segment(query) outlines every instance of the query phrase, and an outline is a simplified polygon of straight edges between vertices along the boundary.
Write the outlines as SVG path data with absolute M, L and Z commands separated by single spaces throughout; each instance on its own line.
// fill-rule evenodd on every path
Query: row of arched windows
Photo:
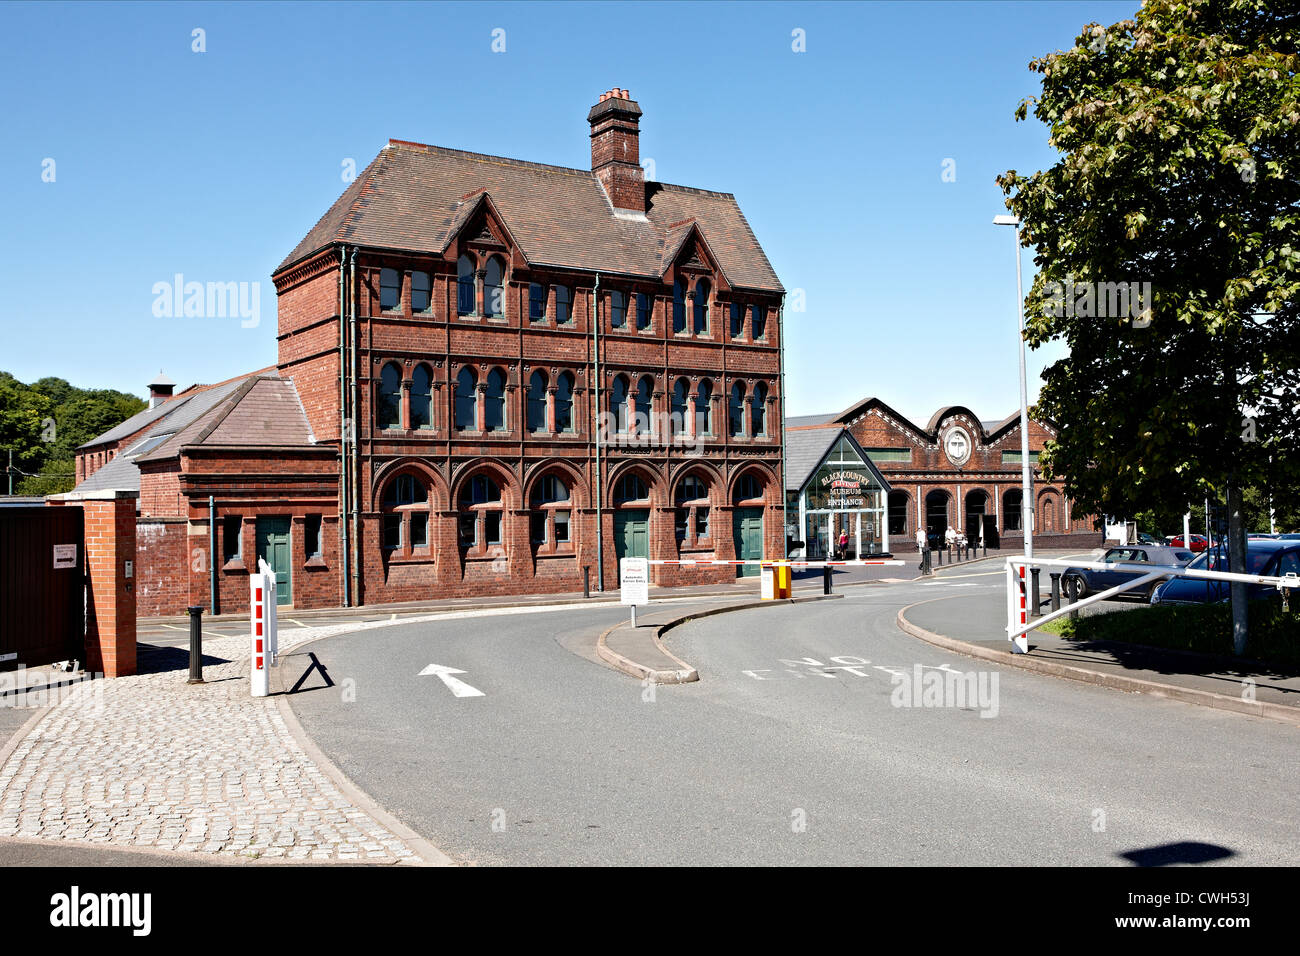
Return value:
M 429 547 L 429 518 L 431 498 L 425 478 L 406 470 L 389 479 L 381 498 L 381 548 L 386 552 L 416 553 Z M 457 498 L 457 536 L 460 549 L 470 555 L 498 553 L 506 544 L 503 532 L 503 497 L 500 485 L 491 474 L 479 472 L 464 482 Z M 543 474 L 533 485 L 528 499 L 530 540 L 537 550 L 561 553 L 573 550 L 572 488 L 566 476 L 554 471 Z M 681 547 L 708 546 L 711 540 L 710 511 L 713 501 L 709 476 L 694 470 L 678 479 L 673 493 L 677 538 Z M 614 507 L 648 507 L 651 492 L 643 475 L 629 470 L 615 484 L 612 496 Z M 751 471 L 739 477 L 732 493 L 733 505 L 761 503 L 765 484 Z
M 455 431 L 502 432 L 509 430 L 506 400 L 506 373 L 499 368 L 491 368 L 481 382 L 476 368 L 466 364 L 456 374 L 453 421 Z M 569 371 L 560 372 L 554 379 L 543 369 L 534 369 L 528 380 L 525 408 L 525 429 L 532 434 L 567 434 L 576 432 L 574 409 L 575 375 Z M 609 408 L 616 434 L 628 434 L 633 427 L 639 433 L 647 433 L 651 427 L 654 381 L 650 375 L 640 376 L 634 387 L 626 374 L 616 375 L 609 390 Z M 693 391 L 689 380 L 683 377 L 675 380 L 669 399 L 669 436 L 690 434 L 692 399 L 694 406 L 694 435 L 714 435 L 712 408 L 714 389 L 711 379 L 701 379 Z M 735 382 L 731 388 L 728 415 L 728 434 L 733 437 L 767 438 L 768 385 L 760 380 L 749 390 L 744 382 Z M 376 392 L 376 424 L 379 429 L 402 428 L 402 373 L 398 362 L 389 362 L 382 367 Z M 432 372 L 423 362 L 412 371 L 409 400 L 410 429 L 433 428 Z

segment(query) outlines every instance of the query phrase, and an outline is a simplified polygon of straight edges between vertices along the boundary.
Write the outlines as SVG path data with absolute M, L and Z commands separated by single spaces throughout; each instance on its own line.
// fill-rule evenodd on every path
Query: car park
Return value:
M 1300 540 L 1248 539 L 1245 573 L 1271 576 L 1300 575 Z M 1186 604 L 1213 603 L 1229 600 L 1231 582 L 1183 577 L 1169 580 L 1157 586 L 1151 596 L 1151 604 Z M 1199 554 L 1187 567 L 1192 570 L 1228 571 L 1227 549 L 1216 547 Z M 1248 584 L 1248 600 L 1259 600 L 1278 596 L 1277 588 L 1268 585 Z
M 1102 557 L 1101 561 L 1107 564 L 1147 564 L 1153 567 L 1183 567 L 1193 560 L 1196 555 L 1189 549 L 1156 546 L 1123 546 L 1110 548 Z M 1069 567 L 1063 572 L 1062 581 L 1077 586 L 1077 596 L 1082 597 L 1118 586 L 1139 576 L 1136 572 L 1117 570 L 1098 570 L 1079 567 Z M 1133 596 L 1149 599 L 1153 591 L 1161 582 L 1153 580 L 1143 590 L 1131 592 Z

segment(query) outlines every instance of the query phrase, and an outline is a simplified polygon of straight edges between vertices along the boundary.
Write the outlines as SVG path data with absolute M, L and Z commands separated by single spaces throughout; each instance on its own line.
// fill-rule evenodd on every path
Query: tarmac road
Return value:
M 1205 862 L 1294 865 L 1300 852 L 1294 816 L 1300 784 L 1294 769 L 1297 730 L 1278 723 L 1016 671 L 1000 670 L 919 642 L 896 629 L 897 609 L 920 600 L 1002 586 L 992 565 L 973 565 L 929 581 L 859 586 L 833 601 L 759 608 L 702 619 L 670 632 L 668 647 L 700 670 L 699 684 L 648 687 L 593 660 L 594 633 L 626 616 L 620 608 L 588 608 L 410 624 L 329 638 L 309 645 L 336 686 L 294 694 L 291 704 L 306 730 L 351 779 L 423 836 L 457 859 L 482 864 L 1107 864 Z M 910 687 L 973 681 L 965 706 L 902 706 L 895 674 Z M 431 664 L 456 669 L 460 674 L 419 674 Z

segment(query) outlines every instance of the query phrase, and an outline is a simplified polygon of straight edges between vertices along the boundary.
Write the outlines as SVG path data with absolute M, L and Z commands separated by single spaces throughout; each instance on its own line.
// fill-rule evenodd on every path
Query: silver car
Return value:
M 1148 564 L 1153 566 L 1180 567 L 1186 566 L 1195 557 L 1195 553 L 1188 549 L 1159 546 L 1138 545 L 1113 547 L 1104 554 L 1101 560 L 1107 564 Z M 1117 586 L 1141 576 L 1134 572 L 1087 569 L 1083 568 L 1068 568 L 1063 574 L 1061 583 L 1074 582 L 1078 587 L 1078 595 L 1081 597 Z M 1142 591 L 1123 592 L 1147 601 L 1161 580 L 1155 580 L 1148 583 Z

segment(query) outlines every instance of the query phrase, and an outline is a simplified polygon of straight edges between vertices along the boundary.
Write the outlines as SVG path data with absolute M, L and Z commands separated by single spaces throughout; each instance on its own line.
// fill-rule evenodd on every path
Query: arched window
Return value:
M 566 286 L 560 285 L 555 287 L 556 309 L 556 324 L 566 324 L 572 321 L 572 290 Z
M 527 428 L 530 432 L 537 433 L 547 431 L 546 414 L 546 402 L 547 376 L 542 370 L 536 370 L 531 374 L 527 396 Z
M 681 279 L 674 281 L 672 311 L 673 333 L 685 332 L 686 328 L 685 290 Z
M 635 419 L 634 426 L 636 433 L 643 435 L 651 434 L 651 421 L 653 381 L 649 376 L 643 376 L 638 383 L 635 399 Z
M 712 384 L 710 380 L 704 378 L 698 385 L 696 397 L 696 435 L 712 435 Z
M 766 309 L 754 304 L 751 308 L 751 338 L 756 341 L 765 338 L 765 329 Z
M 756 437 L 766 437 L 766 417 L 767 385 L 759 381 L 755 387 L 751 400 L 751 436 Z
M 532 542 L 537 545 L 546 546 L 545 550 L 567 550 L 572 547 L 570 490 L 563 478 L 553 473 L 547 473 L 535 484 L 530 499 L 530 533 Z
M 504 278 L 504 268 L 500 257 L 493 256 L 488 261 L 485 269 L 484 288 L 484 310 L 486 315 L 490 317 L 502 317 L 504 313 L 505 301 Z
M 416 367 L 412 376 L 412 385 L 410 395 L 410 422 L 413 429 L 432 428 L 432 376 L 428 366 L 421 364 Z
M 381 373 L 376 403 L 376 426 L 381 429 L 401 427 L 401 371 L 397 363 L 391 362 L 384 366 Z
M 670 420 L 670 434 L 675 435 L 685 434 L 687 422 L 689 392 L 690 388 L 688 380 L 680 377 L 674 384 L 671 397 Z
M 416 271 L 412 273 L 411 292 L 411 304 L 412 312 L 429 312 L 431 304 L 431 282 L 429 272 Z
M 502 498 L 499 486 L 489 475 L 479 474 L 470 478 L 462 487 L 458 503 L 459 544 L 462 548 L 479 551 L 501 546 L 503 542 L 502 527 Z
M 629 385 L 627 378 L 619 374 L 613 381 L 610 392 L 610 411 L 615 434 L 626 434 L 628 430 L 627 400 Z
M 380 275 L 380 304 L 381 310 L 386 311 L 396 310 L 399 306 L 401 289 L 401 275 L 396 269 L 388 268 L 382 268 Z
M 625 293 L 618 290 L 612 290 L 610 296 L 610 324 L 612 328 L 622 328 L 626 326 L 627 300 Z
M 677 541 L 681 547 L 706 544 L 709 537 L 709 518 L 710 514 L 707 483 L 703 478 L 695 474 L 689 474 L 679 481 L 675 494 L 676 514 L 675 524 Z
M 1004 531 L 1022 531 L 1022 509 L 1023 493 L 1021 489 L 1015 488 L 1006 491 L 1003 496 L 1002 517 Z
M 497 431 L 503 431 L 507 429 L 505 414 L 505 389 L 506 379 L 505 375 L 500 369 L 494 368 L 487 375 L 487 387 L 484 395 L 485 405 L 485 429 L 490 432 Z
M 634 472 L 628 472 L 621 477 L 615 488 L 614 501 L 617 505 L 649 501 L 649 491 L 647 485 L 640 475 Z
M 471 366 L 463 366 L 457 374 L 455 401 L 455 429 L 462 431 L 472 431 L 477 429 L 477 405 L 478 399 L 476 374 Z
M 709 299 L 711 288 L 708 279 L 699 279 L 696 284 L 694 295 L 694 331 L 696 335 L 707 334 L 709 328 L 708 321 Z
M 729 433 L 731 437 L 739 437 L 744 435 L 744 414 L 745 390 L 743 384 L 738 382 L 732 386 L 728 405 L 729 415 Z
M 736 483 L 733 497 L 736 504 L 741 502 L 762 499 L 763 495 L 763 487 L 755 473 L 751 471 L 742 475 Z
M 463 315 L 473 315 L 476 311 L 475 271 L 473 262 L 468 255 L 461 255 L 458 260 L 458 278 L 457 282 L 458 294 L 458 314 Z
M 739 338 L 743 335 L 744 317 L 744 306 L 736 302 L 732 302 L 730 306 L 730 334 L 732 338 Z
M 428 490 L 423 480 L 417 474 L 403 473 L 393 477 L 388 483 L 381 500 L 381 549 L 386 552 L 403 551 L 410 554 L 411 550 L 428 547 L 428 517 L 429 511 Z
M 572 433 L 575 429 L 573 418 L 573 395 L 575 379 L 572 373 L 566 371 L 559 374 L 557 381 L 554 403 L 555 431 L 563 433 Z

